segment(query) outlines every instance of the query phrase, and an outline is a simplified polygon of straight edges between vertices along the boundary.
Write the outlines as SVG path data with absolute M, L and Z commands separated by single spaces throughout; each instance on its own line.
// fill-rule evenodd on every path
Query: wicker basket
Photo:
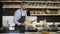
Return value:
M 50 32 L 48 31 L 42 31 L 42 34 L 50 34 Z

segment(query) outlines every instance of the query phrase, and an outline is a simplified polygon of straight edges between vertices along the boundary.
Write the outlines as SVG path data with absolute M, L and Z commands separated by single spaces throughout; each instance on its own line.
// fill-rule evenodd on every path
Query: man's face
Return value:
M 26 5 L 24 4 L 20 7 L 24 10 L 26 9 Z

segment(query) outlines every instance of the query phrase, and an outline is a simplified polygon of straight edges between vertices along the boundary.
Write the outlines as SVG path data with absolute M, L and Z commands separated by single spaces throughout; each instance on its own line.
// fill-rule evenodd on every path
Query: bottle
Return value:
M 44 28 L 48 27 L 47 26 L 46 20 L 43 21 Z
M 11 27 L 10 26 L 8 19 L 7 22 L 7 28 Z

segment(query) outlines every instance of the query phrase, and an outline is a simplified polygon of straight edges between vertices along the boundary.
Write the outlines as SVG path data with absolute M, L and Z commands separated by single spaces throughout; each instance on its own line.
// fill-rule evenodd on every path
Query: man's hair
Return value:
M 25 1 L 23 1 L 22 0 L 21 5 L 24 5 L 25 3 Z

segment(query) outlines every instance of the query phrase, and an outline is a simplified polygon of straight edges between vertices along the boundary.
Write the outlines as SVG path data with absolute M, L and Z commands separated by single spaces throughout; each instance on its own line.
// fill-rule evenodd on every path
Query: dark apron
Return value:
M 19 25 L 19 27 L 16 23 L 15 28 L 15 29 L 20 31 L 20 33 L 24 33 L 25 31 L 25 26 Z M 19 21 L 17 22 L 24 23 L 25 19 L 25 16 L 21 16 L 22 17 L 18 20 Z

